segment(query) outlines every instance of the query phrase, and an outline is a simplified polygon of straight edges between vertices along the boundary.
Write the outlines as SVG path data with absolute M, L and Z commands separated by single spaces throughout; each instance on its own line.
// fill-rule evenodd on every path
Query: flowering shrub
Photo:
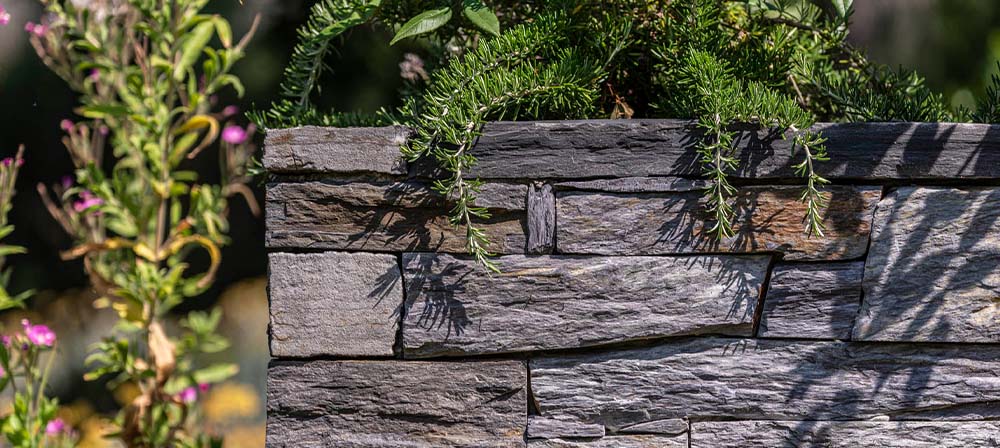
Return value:
M 166 314 L 186 299 L 200 294 L 213 284 L 228 229 L 228 198 L 241 194 L 257 209 L 247 185 L 254 129 L 235 123 L 236 107 L 220 107 L 215 94 L 229 87 L 242 95 L 242 84 L 229 70 L 241 58 L 251 33 L 234 43 L 229 23 L 221 17 L 200 12 L 209 0 L 121 1 L 38 0 L 46 11 L 41 23 L 29 23 L 25 28 L 40 59 L 80 96 L 79 121 L 62 121 L 63 141 L 75 165 L 75 175 L 52 187 L 38 186 L 51 214 L 77 243 L 62 254 L 65 259 L 81 258 L 94 287 L 102 296 L 95 305 L 114 309 L 120 317 L 113 334 L 105 338 L 88 358 L 90 380 L 107 379 L 111 388 L 130 383 L 141 391 L 119 416 L 117 434 L 129 447 L 214 446 L 218 443 L 200 429 L 196 417 L 199 394 L 236 373 L 236 366 L 228 364 L 198 365 L 197 355 L 225 350 L 229 343 L 216 332 L 221 312 L 191 312 L 182 322 L 179 334 L 169 335 L 164 324 Z M 201 183 L 189 160 L 218 147 L 222 173 L 218 184 Z M 207 253 L 208 267 L 202 272 L 191 274 L 191 258 Z M 44 343 L 44 334 L 32 336 Z
M 52 353 L 56 344 L 56 334 L 45 325 L 32 324 L 26 319 L 22 321 L 23 331 L 12 336 L 5 336 L 0 347 L 0 394 L 11 388 L 14 397 L 12 411 L 0 419 L 0 431 L 10 446 L 20 448 L 55 447 L 72 447 L 75 442 L 75 435 L 63 421 L 56 417 L 58 402 L 54 399 L 45 397 L 44 393 L 54 357 Z

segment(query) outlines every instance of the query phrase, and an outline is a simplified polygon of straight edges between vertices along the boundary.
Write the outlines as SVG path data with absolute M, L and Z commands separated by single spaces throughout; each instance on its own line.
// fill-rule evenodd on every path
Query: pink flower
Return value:
M 88 78 L 93 81 L 98 81 L 100 78 L 100 73 L 98 69 L 92 69 L 89 74 Z
M 42 37 L 48 29 L 44 25 L 40 24 L 36 24 L 32 22 L 28 22 L 25 26 L 25 31 L 38 37 Z
M 37 346 L 52 347 L 56 340 L 56 334 L 45 325 L 32 325 L 27 319 L 23 319 L 22 322 L 26 336 L 31 343 Z
M 67 175 L 68 176 L 63 176 L 61 179 L 61 185 L 64 190 L 72 187 L 74 183 L 74 181 L 72 177 Z
M 222 114 L 225 117 L 229 117 L 235 115 L 240 112 L 238 107 L 234 105 L 230 105 L 223 109 Z
M 65 119 L 60 122 L 60 128 L 65 131 L 68 132 L 72 130 L 74 126 L 74 124 L 71 120 Z
M 188 387 L 181 391 L 177 396 L 178 399 L 184 403 L 191 403 L 196 401 L 198 394 L 198 390 L 194 387 Z
M 14 159 L 9 157 L 3 159 L 0 162 L 4 167 L 9 167 L 13 165 L 14 163 Z
M 3 336 L 2 337 L 2 342 L 4 346 L 9 347 L 10 347 L 12 338 L 9 336 L 5 336 L 7 335 Z
M 54 436 L 58 435 L 66 431 L 66 426 L 64 420 L 57 418 L 47 423 L 45 430 L 46 435 Z
M 2 7 L 4 6 L 0 6 L 0 26 L 4 26 L 8 24 L 10 21 L 11 17 L 9 13 Z
M 78 213 L 80 213 L 90 209 L 104 204 L 104 201 L 89 191 L 83 190 L 79 195 L 81 199 L 73 203 L 73 209 Z
M 244 128 L 234 125 L 230 125 L 225 128 L 222 133 L 222 139 L 226 142 L 234 145 L 238 145 L 243 143 L 247 140 L 248 134 Z
M 210 384 L 204 383 L 200 383 L 198 386 L 198 391 L 201 393 L 206 393 L 208 392 L 210 388 Z

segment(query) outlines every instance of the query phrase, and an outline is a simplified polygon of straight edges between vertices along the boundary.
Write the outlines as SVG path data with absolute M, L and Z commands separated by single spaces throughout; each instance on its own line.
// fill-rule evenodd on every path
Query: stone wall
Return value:
M 268 132 L 264 162 L 271 175 L 266 202 L 270 270 L 271 362 L 268 383 L 268 447 L 780 447 L 1000 447 L 1000 131 L 999 126 L 913 123 L 821 125 L 833 159 L 820 169 L 832 182 L 823 238 L 803 235 L 803 211 L 788 143 L 761 132 L 746 130 L 738 141 L 742 169 L 737 174 L 737 236 L 720 242 L 707 235 L 698 164 L 693 147 L 700 138 L 689 122 L 672 120 L 490 123 L 473 151 L 480 161 L 473 174 L 487 181 L 479 200 L 493 215 L 484 225 L 503 273 L 489 275 L 464 256 L 464 234 L 448 226 L 446 201 L 428 189 L 436 170 L 424 163 L 406 164 L 398 156 L 408 134 L 404 128 L 348 129 L 303 128 Z

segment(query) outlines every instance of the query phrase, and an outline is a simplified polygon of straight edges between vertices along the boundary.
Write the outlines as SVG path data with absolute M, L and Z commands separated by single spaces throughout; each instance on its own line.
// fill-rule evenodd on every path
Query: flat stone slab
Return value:
M 268 130 L 265 138 L 263 163 L 270 173 L 355 173 L 359 172 L 398 175 L 407 173 L 407 166 L 401 155 L 401 147 L 406 144 L 410 132 L 407 128 L 398 126 L 370 128 L 336 128 L 307 126 L 297 128 Z
M 878 206 L 864 278 L 864 300 L 854 332 L 854 339 L 877 341 L 1000 342 L 1000 206 L 1000 188 L 977 188 L 967 189 L 906 187 L 899 189 L 887 196 Z
M 690 448 L 754 448 L 799 447 L 848 448 L 865 447 L 898 448 L 952 448 L 995 447 L 1000 446 L 1000 422 L 992 421 L 968 422 L 886 422 L 771 421 L 738 421 L 734 422 L 698 422 L 692 423 Z
M 656 176 L 698 176 L 703 172 L 695 149 L 703 135 L 690 120 L 596 120 L 487 123 L 472 153 L 479 160 L 471 174 L 487 178 L 583 179 L 601 177 Z M 824 135 L 831 160 L 817 165 L 817 172 L 832 180 L 939 180 L 1000 178 L 1000 125 L 953 123 L 857 123 L 837 124 L 823 123 L 811 129 Z M 751 179 L 790 179 L 798 177 L 793 167 L 802 160 L 801 151 L 792 152 L 789 142 L 767 129 L 745 127 L 735 140 L 737 158 L 740 162 L 736 176 Z
M 268 397 L 267 446 L 272 448 L 327 447 L 524 447 L 527 372 L 524 363 L 519 361 L 440 363 L 385 361 L 273 361 L 268 370 Z
M 378 254 L 328 253 L 306 254 L 273 253 L 269 255 L 269 266 L 271 353 L 277 357 L 308 357 L 325 355 L 346 356 L 392 356 L 398 327 L 399 311 L 403 298 L 403 289 L 399 266 L 395 256 Z
M 573 348 L 669 336 L 704 334 L 751 336 L 754 314 L 770 261 L 770 256 L 592 257 L 558 256 L 504 256 L 496 259 L 501 273 L 490 274 L 469 259 L 437 254 L 403 254 L 404 273 L 407 290 L 402 336 L 404 356 L 410 358 L 455 355 L 473 355 Z
M 675 436 L 643 435 L 612 436 L 590 440 L 567 440 L 563 439 L 541 440 L 529 440 L 527 447 L 532 448 L 688 448 L 688 438 L 687 434 Z
M 899 420 L 916 419 L 972 420 L 1000 418 L 1000 346 L 981 346 L 877 344 L 700 338 L 639 349 L 536 358 L 530 361 L 533 393 L 540 415 L 572 423 L 605 425 L 612 434 L 622 428 L 657 420 L 683 418 L 698 420 L 738 419 L 787 420 L 861 420 L 886 415 Z
M 293 248 L 375 251 L 379 252 L 432 251 L 467 253 L 465 228 L 456 229 L 447 219 L 452 205 L 423 182 L 308 181 L 272 184 L 268 186 L 266 199 L 267 217 L 266 245 L 270 248 L 284 249 Z M 514 184 L 486 184 L 477 203 L 491 211 L 492 219 L 476 223 L 485 230 L 492 243 L 490 250 L 496 253 L 525 253 L 527 185 Z
M 775 337 L 809 339 L 850 339 L 852 327 L 861 301 L 861 285 L 865 262 L 836 263 L 778 264 L 773 270 L 764 304 L 759 333 L 760 337 Z
M 557 192 L 557 252 L 571 254 L 642 255 L 717 252 L 753 253 L 758 252 L 782 252 L 786 260 L 848 260 L 865 256 L 874 209 L 881 195 L 881 188 L 840 186 L 828 188 L 830 203 L 824 212 L 825 236 L 810 236 L 805 231 L 803 221 L 807 210 L 800 199 L 801 189 L 795 186 L 768 186 L 764 187 L 745 187 L 737 194 L 736 237 L 721 241 L 707 231 L 713 226 L 704 204 L 703 192 L 698 190 L 658 193 Z

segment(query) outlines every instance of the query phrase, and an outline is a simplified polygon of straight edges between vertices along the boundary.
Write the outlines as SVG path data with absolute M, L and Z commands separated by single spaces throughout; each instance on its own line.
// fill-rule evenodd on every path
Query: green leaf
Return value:
M 837 14 L 839 19 L 846 19 L 850 10 L 852 6 L 852 0 L 830 0 L 833 7 Z
M 401 27 L 390 43 L 391 46 L 403 39 L 414 36 L 430 32 L 440 27 L 448 22 L 452 16 L 452 11 L 450 6 L 426 11 L 412 18 Z
M 479 28 L 492 35 L 497 36 L 500 34 L 499 21 L 496 15 L 479 0 L 463 0 L 463 13 L 467 19 Z
M 225 48 L 230 48 L 232 45 L 232 32 L 229 24 L 226 19 L 225 19 L 220 16 L 213 16 L 212 21 L 216 29 L 217 34 Z
M 220 383 L 234 376 L 239 373 L 239 367 L 235 364 L 226 364 L 215 364 L 205 368 L 193 372 L 193 378 L 196 384 L 215 384 Z
M 180 58 L 175 67 L 173 73 L 175 81 L 181 81 L 189 68 L 198 60 L 204 48 L 210 40 L 216 28 L 212 22 L 203 22 L 196 26 L 188 36 L 182 45 Z
M 102 119 L 125 116 L 129 113 L 129 109 L 125 106 L 121 105 L 87 105 L 79 108 L 77 112 L 82 116 L 93 119 Z

